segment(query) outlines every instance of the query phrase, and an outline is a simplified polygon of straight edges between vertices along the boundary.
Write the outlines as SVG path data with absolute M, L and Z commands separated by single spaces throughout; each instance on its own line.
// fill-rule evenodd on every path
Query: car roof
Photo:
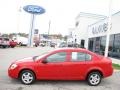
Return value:
M 97 54 L 88 50 L 84 48 L 77 48 L 69 47 L 66 47 L 62 48 L 58 48 L 54 50 L 51 51 L 55 52 L 64 51 L 62 52 L 66 51 L 70 52 L 69 51 L 75 52 L 79 51 L 84 52 L 90 53 L 89 54 L 97 56 Z
M 82 48 L 75 48 L 66 47 L 62 48 L 58 48 L 53 51 L 89 51 L 89 50 Z
M 10 39 L 7 37 L 0 37 L 1 38 L 5 38 Z

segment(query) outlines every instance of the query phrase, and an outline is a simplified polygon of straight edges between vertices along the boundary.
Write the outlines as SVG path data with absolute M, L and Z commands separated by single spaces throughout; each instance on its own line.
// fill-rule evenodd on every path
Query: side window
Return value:
M 87 61 L 91 60 L 92 56 L 88 54 L 86 54 L 86 59 Z
M 85 54 L 83 53 L 77 53 L 77 59 L 83 61 L 85 61 Z
M 71 61 L 80 61 L 91 60 L 91 55 L 85 53 L 79 52 L 72 52 L 71 59 Z
M 46 62 L 64 62 L 66 59 L 66 52 L 58 52 L 60 53 L 53 54 L 49 56 L 48 56 L 46 60 L 48 61 Z

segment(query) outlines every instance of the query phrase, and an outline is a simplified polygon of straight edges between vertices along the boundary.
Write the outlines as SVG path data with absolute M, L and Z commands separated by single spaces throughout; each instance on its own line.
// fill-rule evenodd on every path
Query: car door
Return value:
M 85 75 L 85 72 L 87 72 L 88 66 L 86 65 L 88 65 L 86 61 L 92 60 L 91 59 L 91 55 L 88 54 L 84 52 L 77 52 L 79 51 L 75 52 L 77 51 L 73 52 L 75 51 L 71 52 L 70 57 L 70 61 L 66 66 L 68 69 L 69 70 L 65 73 L 67 73 L 67 76 L 70 80 L 70 78 L 75 80 L 80 79 L 84 79 Z
M 50 55 L 47 56 L 39 65 L 37 68 L 38 68 L 39 74 L 38 72 L 39 79 L 60 79 L 64 78 L 64 70 L 63 69 L 65 61 L 66 63 L 67 57 L 67 52 L 58 52 L 54 53 Z M 45 62 L 48 62 L 46 63 L 41 63 L 44 62 L 45 59 Z

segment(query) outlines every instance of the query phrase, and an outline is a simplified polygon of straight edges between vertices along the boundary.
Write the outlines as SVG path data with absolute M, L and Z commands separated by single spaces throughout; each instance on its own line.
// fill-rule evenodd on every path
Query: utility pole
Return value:
M 51 20 L 49 20 L 49 24 L 48 31 L 48 39 L 47 44 L 49 47 L 49 38 L 50 40 L 49 36 L 50 32 Z
M 51 20 L 49 20 L 49 24 L 48 33 L 48 38 L 50 33 L 50 32 Z
M 103 56 L 108 57 L 109 44 L 110 33 L 111 27 L 111 17 L 112 17 L 111 13 L 112 7 L 111 9 L 112 5 L 112 0 L 110 0 L 109 3 L 109 11 L 108 22 L 108 26 L 106 38 L 106 42 L 105 51 L 105 55 Z

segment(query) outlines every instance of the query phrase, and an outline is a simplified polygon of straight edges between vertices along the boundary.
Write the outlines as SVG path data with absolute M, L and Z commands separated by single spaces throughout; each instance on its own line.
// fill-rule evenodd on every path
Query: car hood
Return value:
M 28 58 L 19 59 L 21 60 L 16 60 L 15 63 L 19 63 L 26 62 L 34 62 L 33 57 L 26 57 Z

